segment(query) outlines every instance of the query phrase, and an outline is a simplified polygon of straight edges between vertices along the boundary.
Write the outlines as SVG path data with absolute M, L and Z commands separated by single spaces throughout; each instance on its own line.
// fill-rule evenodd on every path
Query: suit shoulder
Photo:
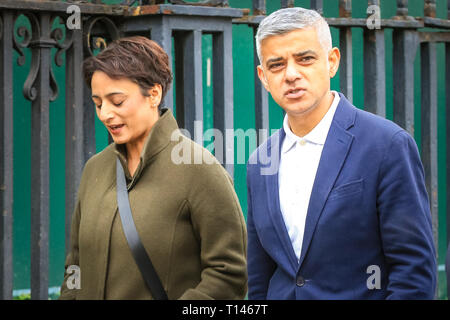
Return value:
M 410 136 L 409 133 L 397 124 L 390 120 L 377 115 L 370 112 L 359 109 L 357 109 L 356 121 L 355 122 L 355 127 L 363 130 L 375 140 L 379 141 L 383 141 L 390 142 L 393 138 L 395 136 L 401 133 L 402 136 Z

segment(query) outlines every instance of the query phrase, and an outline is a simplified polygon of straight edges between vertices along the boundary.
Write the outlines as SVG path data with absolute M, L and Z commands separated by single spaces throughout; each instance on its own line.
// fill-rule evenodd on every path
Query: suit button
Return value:
M 296 284 L 299 288 L 300 287 L 304 286 L 305 282 L 304 278 L 303 277 L 299 275 L 298 277 L 297 275 Z

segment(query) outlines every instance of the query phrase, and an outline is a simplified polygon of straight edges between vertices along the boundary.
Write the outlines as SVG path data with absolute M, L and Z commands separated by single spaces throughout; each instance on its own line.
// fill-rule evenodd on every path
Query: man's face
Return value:
M 273 98 L 289 115 L 296 116 L 307 114 L 323 107 L 329 107 L 324 105 L 325 97 L 330 88 L 330 78 L 334 76 L 338 68 L 340 55 L 338 48 L 333 48 L 328 54 L 319 41 L 315 28 L 308 28 L 295 30 L 285 34 L 268 37 L 262 41 L 261 47 L 262 62 L 258 69 L 258 75 L 264 86 L 271 94 Z

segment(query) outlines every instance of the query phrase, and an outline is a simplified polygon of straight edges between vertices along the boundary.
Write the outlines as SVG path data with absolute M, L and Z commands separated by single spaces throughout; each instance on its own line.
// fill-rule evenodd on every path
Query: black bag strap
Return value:
M 130 206 L 124 171 L 119 159 L 117 158 L 116 170 L 117 190 L 117 199 L 119 212 L 123 227 L 124 232 L 129 246 L 133 256 L 148 287 L 155 300 L 169 300 L 163 286 L 143 245 L 138 234 L 133 218 Z

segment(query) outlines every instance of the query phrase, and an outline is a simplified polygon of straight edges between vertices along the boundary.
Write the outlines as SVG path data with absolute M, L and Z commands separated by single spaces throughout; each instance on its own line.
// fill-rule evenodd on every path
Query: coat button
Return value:
M 296 284 L 299 288 L 300 287 L 304 286 L 305 282 L 304 278 L 302 276 L 298 275 L 296 280 Z

